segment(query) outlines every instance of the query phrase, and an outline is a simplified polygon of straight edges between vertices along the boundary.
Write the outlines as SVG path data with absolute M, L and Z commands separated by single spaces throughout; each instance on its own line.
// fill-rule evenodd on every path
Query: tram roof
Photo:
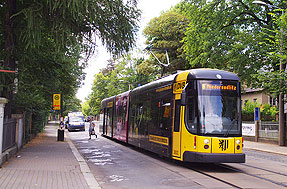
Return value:
M 101 107 L 106 106 L 108 102 L 110 102 L 114 100 L 115 96 L 111 96 L 111 97 L 106 98 L 102 100 L 101 105 Z
M 177 73 L 163 77 L 159 79 L 146 84 L 142 86 L 136 88 L 130 91 L 127 91 L 118 95 L 106 98 L 102 101 L 102 105 L 113 100 L 116 96 L 124 96 L 129 94 L 130 93 L 135 93 L 145 89 L 150 88 L 167 85 L 175 80 L 176 76 L 184 72 L 189 72 L 187 80 L 194 79 L 200 79 L 219 80 L 227 80 L 240 81 L 239 77 L 235 74 L 231 72 L 221 70 L 204 68 L 203 68 L 198 69 L 184 70 L 177 71 Z
M 187 70 L 177 71 L 177 73 L 170 75 L 167 76 L 151 82 L 142 86 L 136 88 L 131 91 L 131 93 L 133 93 L 137 91 L 139 91 L 145 88 L 150 88 L 167 84 L 171 82 L 173 82 L 177 75 L 184 72 L 188 72 L 190 73 L 188 76 L 187 80 L 192 79 L 200 79 L 219 80 L 229 80 L 238 81 L 240 80 L 238 76 L 235 74 L 231 72 L 221 70 L 204 68 L 199 68 L 201 69 L 197 69 Z
M 120 97 L 128 96 L 130 92 L 130 90 L 128 91 L 126 91 L 117 95 L 116 95 L 109 97 L 106 98 L 102 100 L 101 105 L 102 106 L 106 106 L 108 102 L 114 101 L 115 98 Z
M 231 72 L 220 70 L 215 69 L 201 68 L 203 69 L 198 69 L 186 70 L 190 72 L 192 78 L 195 79 L 202 79 L 219 80 L 233 80 L 238 81 L 240 80 L 238 76 L 235 74 Z

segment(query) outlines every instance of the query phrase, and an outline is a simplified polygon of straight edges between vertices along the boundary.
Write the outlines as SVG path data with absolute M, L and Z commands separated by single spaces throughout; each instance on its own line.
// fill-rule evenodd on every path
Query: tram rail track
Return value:
M 221 165 L 217 165 L 234 171 L 238 171 L 240 173 L 250 176 L 258 178 L 262 180 L 264 180 L 280 186 L 287 187 L 287 184 L 284 184 L 280 182 L 269 179 L 255 174 L 245 172 L 241 170 L 234 168 L 231 167 L 223 164 L 219 164 Z M 286 181 L 287 179 L 287 175 L 285 174 L 274 171 L 266 170 L 268 169 L 261 168 L 254 166 L 242 164 L 240 165 L 244 166 L 249 167 L 265 171 L 271 173 L 278 175 L 286 176 Z
M 276 171 L 266 169 L 266 168 L 259 167 L 245 163 L 246 164 L 233 164 L 234 166 L 227 164 L 216 164 L 194 163 L 180 162 L 176 161 L 176 164 L 187 168 L 198 173 L 225 184 L 231 187 L 236 188 L 248 188 L 243 184 L 239 184 L 235 182 L 227 176 L 226 177 L 226 173 L 235 173 L 240 174 L 240 176 L 244 175 L 246 177 L 250 177 L 258 179 L 266 182 L 271 183 L 277 186 L 276 188 L 280 187 L 285 188 L 287 188 L 287 183 L 282 183 L 275 180 L 268 178 L 263 177 L 265 176 L 260 176 L 261 173 L 255 174 L 244 171 L 240 166 L 249 168 L 254 170 L 254 169 L 267 172 L 262 175 L 279 175 L 286 178 L 287 181 L 287 174 Z M 170 161 L 167 158 L 166 161 Z M 244 184 L 244 180 L 242 180 L 243 182 Z
M 252 165 L 244 164 L 240 164 L 243 166 L 249 167 L 257 169 L 268 172 L 275 174 L 282 175 L 282 176 L 286 176 L 287 177 L 287 174 L 278 172 L 279 171 L 272 171 L 264 168 L 258 167 Z M 285 179 L 287 180 L 287 178 Z
M 190 169 L 196 172 L 209 177 L 213 179 L 221 182 L 235 188 L 242 189 L 242 187 L 236 185 L 230 182 L 223 179 L 221 179 L 217 177 L 203 171 L 199 170 L 195 168 L 187 167 Z
M 187 164 L 183 165 L 193 171 L 197 172 L 204 175 L 228 185 L 235 188 L 246 188 L 242 185 L 235 183 L 227 177 L 226 178 L 226 173 L 230 172 L 231 173 L 236 173 L 250 177 L 251 177 L 265 181 L 276 185 L 287 188 L 287 184 L 282 183 L 272 179 L 263 177 L 258 174 L 249 173 L 237 168 L 228 165 L 222 164 L 212 164 L 205 167 L 204 165 L 202 166 L 194 166 L 194 164 L 190 165 L 191 164 L 185 165 Z M 280 175 L 287 178 L 287 174 L 282 173 L 253 166 L 249 165 L 241 164 L 243 166 L 268 172 L 269 173 L 276 175 Z M 222 175 L 219 174 L 222 173 Z

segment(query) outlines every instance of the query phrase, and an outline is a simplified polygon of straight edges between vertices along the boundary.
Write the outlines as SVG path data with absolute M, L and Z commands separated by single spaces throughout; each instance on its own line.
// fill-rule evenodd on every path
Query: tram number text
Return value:
M 186 84 L 186 81 L 182 81 L 184 82 L 178 82 L 173 84 L 173 92 L 176 93 L 181 93 Z

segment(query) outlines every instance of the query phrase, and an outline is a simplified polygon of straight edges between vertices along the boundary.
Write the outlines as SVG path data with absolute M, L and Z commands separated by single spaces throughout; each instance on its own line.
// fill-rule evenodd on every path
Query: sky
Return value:
M 169 10 L 170 8 L 180 2 L 182 0 L 138 0 L 138 7 L 142 12 L 142 13 L 139 25 L 140 26 L 139 30 L 137 34 L 137 43 L 136 41 L 137 48 L 141 48 L 144 49 L 145 45 L 144 46 L 145 39 L 143 35 L 142 34 L 143 30 L 147 25 L 148 23 L 152 18 L 160 16 L 160 13 L 163 11 Z M 94 56 L 90 58 L 87 68 L 83 71 L 86 73 L 85 81 L 84 79 L 82 86 L 78 90 L 76 96 L 79 100 L 80 99 L 83 103 L 85 100 L 91 92 L 93 90 L 91 90 L 95 74 L 99 73 L 100 69 L 105 68 L 107 63 L 107 60 L 109 60 L 111 56 L 110 55 L 103 46 L 99 45 L 97 49 L 97 51 Z

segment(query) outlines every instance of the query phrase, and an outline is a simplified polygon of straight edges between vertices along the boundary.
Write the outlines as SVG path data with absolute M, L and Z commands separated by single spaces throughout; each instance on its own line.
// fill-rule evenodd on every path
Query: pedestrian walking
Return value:
M 89 139 L 91 139 L 91 135 L 95 135 L 97 139 L 97 135 L 95 133 L 95 129 L 94 131 L 95 125 L 93 122 L 93 118 L 92 116 L 90 120 L 89 131 Z

